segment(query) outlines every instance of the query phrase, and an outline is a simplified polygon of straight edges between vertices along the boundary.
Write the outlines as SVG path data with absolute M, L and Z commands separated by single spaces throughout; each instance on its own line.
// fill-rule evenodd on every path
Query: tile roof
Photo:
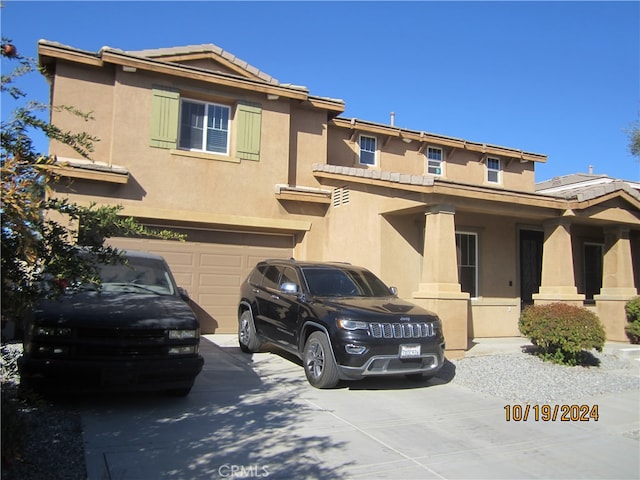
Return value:
M 181 55 L 206 56 L 211 54 L 221 57 L 266 82 L 274 84 L 280 84 L 278 80 L 218 46 L 214 44 L 202 44 L 196 45 L 179 46 L 166 48 L 148 49 L 132 51 L 125 51 L 127 54 L 149 58 L 157 58 L 177 56 Z
M 552 193 L 548 193 L 540 192 L 540 193 L 556 197 L 564 198 L 569 200 L 574 199 L 578 201 L 585 201 L 600 197 L 618 191 L 622 191 L 626 192 L 637 200 L 640 200 L 640 191 L 634 188 L 627 182 L 620 180 L 614 180 L 609 182 L 592 185 L 582 186 L 577 185 L 573 188 L 568 188 Z
M 590 200 L 596 198 L 618 191 L 622 191 L 626 192 L 634 198 L 640 201 L 640 184 L 624 180 L 612 178 L 604 174 L 593 174 L 578 173 L 556 177 L 536 184 L 536 192 L 545 195 L 567 199 L 574 199 L 580 201 Z
M 579 183 L 610 179 L 607 175 L 601 174 L 596 174 L 576 173 L 563 176 L 558 176 L 553 178 L 536 184 L 536 190 L 542 190 L 561 187 L 578 183 Z

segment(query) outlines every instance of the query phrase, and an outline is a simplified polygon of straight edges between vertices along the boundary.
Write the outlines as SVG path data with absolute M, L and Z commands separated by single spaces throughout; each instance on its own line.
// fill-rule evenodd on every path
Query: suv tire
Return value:
M 304 346 L 303 361 L 306 376 L 310 384 L 317 388 L 323 389 L 335 387 L 339 381 L 339 373 L 327 337 L 321 332 L 316 331 L 309 336 Z
M 262 344 L 257 335 L 252 315 L 249 310 L 245 310 L 241 315 L 239 319 L 238 336 L 239 345 L 241 350 L 246 353 L 254 353 L 260 350 Z

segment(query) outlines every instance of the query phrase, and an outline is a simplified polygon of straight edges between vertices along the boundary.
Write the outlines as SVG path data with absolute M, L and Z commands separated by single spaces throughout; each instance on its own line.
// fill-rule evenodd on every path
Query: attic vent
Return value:
M 350 195 L 349 187 L 338 187 L 333 190 L 333 206 L 336 207 L 349 203 Z

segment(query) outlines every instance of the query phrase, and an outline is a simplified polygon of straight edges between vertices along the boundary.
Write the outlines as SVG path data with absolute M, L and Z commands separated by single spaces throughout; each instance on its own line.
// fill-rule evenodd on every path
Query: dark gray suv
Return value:
M 242 285 L 238 314 L 238 336 L 241 349 L 248 353 L 258 351 L 264 343 L 271 343 L 298 356 L 302 360 L 309 383 L 318 388 L 333 388 L 342 380 L 357 380 L 367 376 L 403 374 L 411 378 L 431 377 L 443 366 L 445 345 L 441 322 L 436 314 L 398 298 L 395 289 L 388 287 L 371 272 L 363 268 L 341 263 L 300 262 L 293 260 L 269 260 L 258 263 Z

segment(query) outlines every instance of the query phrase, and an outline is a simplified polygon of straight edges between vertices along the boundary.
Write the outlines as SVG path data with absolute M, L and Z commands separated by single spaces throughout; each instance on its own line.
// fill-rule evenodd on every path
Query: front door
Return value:
M 527 230 L 520 230 L 520 293 L 522 306 L 533 304 L 533 294 L 538 293 L 541 282 L 542 262 L 544 235 L 543 231 Z
M 584 275 L 585 299 L 588 301 L 594 301 L 594 295 L 599 294 L 602 287 L 603 271 L 603 244 L 585 243 L 584 248 Z

